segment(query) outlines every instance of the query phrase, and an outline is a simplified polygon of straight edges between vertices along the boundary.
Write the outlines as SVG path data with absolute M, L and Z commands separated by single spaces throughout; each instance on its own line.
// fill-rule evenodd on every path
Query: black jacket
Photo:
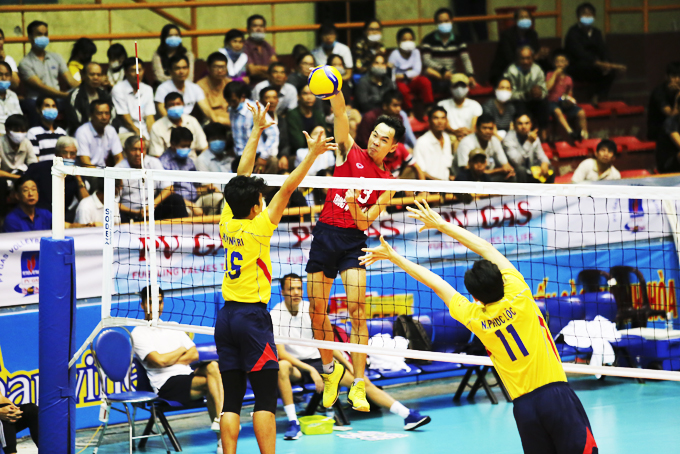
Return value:
M 584 28 L 578 25 L 572 25 L 567 34 L 565 40 L 565 50 L 569 57 L 571 66 L 578 66 L 583 65 L 588 66 L 592 65 L 597 61 L 609 62 L 609 53 L 601 31 L 593 26 L 591 35 L 589 36 Z
M 90 110 L 89 106 L 90 102 L 84 87 L 76 87 L 69 95 L 65 114 L 66 118 L 69 135 L 73 136 L 75 132 L 81 125 L 90 121 Z M 111 106 L 112 122 L 115 115 L 111 98 L 108 92 L 102 89 L 97 89 L 98 95 L 98 99 L 108 101 Z

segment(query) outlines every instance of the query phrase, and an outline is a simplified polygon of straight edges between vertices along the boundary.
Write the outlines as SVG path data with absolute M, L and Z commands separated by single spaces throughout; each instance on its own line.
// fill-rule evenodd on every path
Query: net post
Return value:
M 57 167 L 63 165 L 63 159 L 60 157 L 55 157 L 53 161 L 52 172 L 52 238 L 57 240 L 65 238 L 65 180 L 66 174 Z
M 159 292 L 158 287 L 157 264 L 156 243 L 154 205 L 155 195 L 155 182 L 153 172 L 146 170 L 146 179 L 148 195 L 147 205 L 149 209 L 148 223 L 149 229 L 149 238 L 146 242 L 149 249 L 149 277 L 152 307 L 152 323 L 154 327 L 158 320 L 159 314 Z
M 113 235 L 115 196 L 115 178 L 104 176 L 104 208 L 103 251 L 103 271 L 102 292 L 101 315 L 102 319 L 109 317 L 111 312 L 112 290 L 113 268 L 114 255 L 113 244 Z

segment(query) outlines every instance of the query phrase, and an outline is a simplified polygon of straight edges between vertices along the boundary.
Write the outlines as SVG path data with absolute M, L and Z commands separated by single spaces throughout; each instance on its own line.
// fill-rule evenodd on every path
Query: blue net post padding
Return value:
M 75 430 L 76 402 L 75 398 L 76 380 L 76 367 L 69 369 L 68 362 L 76 350 L 75 336 L 76 306 L 75 254 L 73 238 L 60 239 L 42 238 L 40 243 L 39 312 L 39 367 L 40 375 L 39 402 L 40 452 L 54 454 L 75 454 Z

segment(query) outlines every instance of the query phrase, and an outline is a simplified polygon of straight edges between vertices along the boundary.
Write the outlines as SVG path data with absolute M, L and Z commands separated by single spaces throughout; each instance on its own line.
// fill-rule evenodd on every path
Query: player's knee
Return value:
M 249 378 L 255 397 L 255 401 L 254 412 L 267 411 L 275 414 L 277 403 L 277 392 L 278 370 L 269 369 L 250 373 Z
M 290 371 L 292 366 L 291 363 L 286 360 L 280 360 L 279 363 L 279 369 L 278 376 L 282 378 L 288 378 L 290 375 Z
M 206 372 L 210 375 L 216 376 L 220 375 L 220 372 L 218 362 L 215 361 L 209 362 L 206 367 Z

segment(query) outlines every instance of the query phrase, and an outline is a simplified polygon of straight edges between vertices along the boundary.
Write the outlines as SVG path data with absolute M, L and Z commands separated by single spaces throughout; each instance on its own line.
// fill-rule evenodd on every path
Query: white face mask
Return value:
M 382 39 L 382 34 L 370 34 L 372 35 L 368 35 L 367 38 L 369 41 L 376 42 L 380 42 Z
M 15 144 L 17 145 L 21 143 L 26 137 L 27 133 L 19 133 L 11 131 L 8 131 L 8 136 L 11 141 Z
M 410 52 L 414 50 L 416 48 L 416 44 L 415 41 L 402 41 L 399 45 L 400 49 L 406 52 Z
M 468 87 L 456 87 L 452 89 L 452 93 L 455 99 L 461 99 L 463 98 L 467 95 L 469 90 Z
M 496 90 L 495 91 L 495 95 L 497 100 L 502 103 L 509 101 L 512 95 L 512 91 L 503 89 L 498 89 Z

